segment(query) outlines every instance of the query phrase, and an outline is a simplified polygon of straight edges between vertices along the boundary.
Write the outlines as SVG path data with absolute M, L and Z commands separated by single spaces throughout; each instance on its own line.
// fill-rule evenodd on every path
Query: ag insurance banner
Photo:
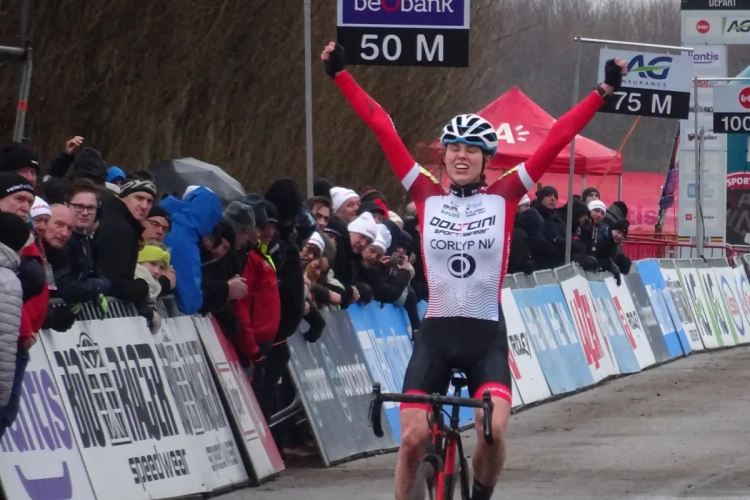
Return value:
M 42 332 L 41 337 L 61 398 L 65 413 L 70 417 L 73 436 L 77 444 L 97 498 L 126 500 L 176 497 L 205 492 L 201 468 L 203 463 L 191 447 L 169 386 L 169 382 L 160 368 L 161 362 L 143 317 L 106 319 L 106 329 L 103 321 L 79 321 L 67 332 Z

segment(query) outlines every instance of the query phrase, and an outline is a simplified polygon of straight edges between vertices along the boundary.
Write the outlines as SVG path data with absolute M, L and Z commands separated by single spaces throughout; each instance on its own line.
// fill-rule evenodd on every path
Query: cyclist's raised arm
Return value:
M 619 87 L 622 77 L 626 73 L 625 62 L 618 59 L 607 62 L 605 82 L 564 115 L 554 124 L 545 140 L 528 160 L 508 172 L 489 187 L 488 192 L 502 195 L 510 201 L 515 200 L 520 200 L 540 179 L 565 146 L 575 138 L 591 120 L 604 103 L 604 94 L 611 94 Z
M 321 57 L 325 63 L 327 73 L 331 76 L 354 110 L 376 135 L 387 158 L 398 178 L 414 198 L 414 189 L 420 192 L 431 189 L 430 184 L 437 190 L 439 185 L 428 178 L 427 171 L 423 169 L 417 164 L 400 138 L 390 117 L 380 105 L 365 92 L 344 68 L 344 60 L 343 48 L 329 44 L 324 51 Z M 422 179 L 419 183 L 418 178 Z

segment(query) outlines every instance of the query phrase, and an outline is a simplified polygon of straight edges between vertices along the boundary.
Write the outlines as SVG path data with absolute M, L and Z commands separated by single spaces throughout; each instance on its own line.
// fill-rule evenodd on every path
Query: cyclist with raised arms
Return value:
M 444 127 L 441 142 L 445 147 L 443 160 L 452 185 L 446 191 L 427 171 L 414 161 L 399 136 L 388 114 L 360 87 L 346 70 L 344 48 L 331 41 L 320 54 L 326 69 L 357 114 L 375 133 L 389 162 L 417 207 L 425 268 L 429 291 L 429 304 L 405 376 L 403 392 L 415 394 L 446 393 L 453 368 L 466 373 L 471 397 L 480 398 L 485 389 L 490 389 L 494 406 L 492 429 L 495 445 L 489 446 L 482 437 L 482 418 L 478 412 L 475 416 L 479 438 L 472 460 L 474 478 L 472 500 L 489 500 L 505 460 L 504 436 L 511 410 L 511 376 L 508 361 L 508 338 L 500 301 L 500 293 L 508 259 L 508 249 L 517 205 L 523 196 L 532 188 L 559 153 L 587 125 L 609 96 L 618 89 L 627 70 L 625 61 L 609 60 L 605 68 L 605 81 L 555 123 L 542 145 L 528 160 L 509 171 L 487 188 L 484 182 L 484 168 L 497 152 L 497 133 L 488 121 L 475 114 L 457 115 Z M 429 432 L 427 414 L 430 405 L 402 404 L 400 408 L 401 440 L 395 479 L 396 500 L 406 500 L 412 491 L 416 470 Z

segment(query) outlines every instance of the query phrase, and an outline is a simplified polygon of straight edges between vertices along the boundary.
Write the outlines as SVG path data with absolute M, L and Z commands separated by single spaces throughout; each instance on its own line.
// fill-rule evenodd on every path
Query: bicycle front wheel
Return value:
M 431 461 L 423 459 L 420 463 L 416 474 L 415 481 L 410 500 L 444 500 L 436 498 L 436 486 L 438 478 L 438 473 Z

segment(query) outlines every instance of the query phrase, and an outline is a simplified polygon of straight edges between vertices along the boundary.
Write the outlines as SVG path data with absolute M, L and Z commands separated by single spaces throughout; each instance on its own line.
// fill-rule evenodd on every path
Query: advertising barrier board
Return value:
M 612 302 L 615 309 L 641 369 L 645 369 L 655 363 L 655 359 L 648 340 L 645 329 L 636 310 L 627 282 L 623 279 L 619 287 L 611 276 L 605 279 L 605 283 L 612 298 Z
M 229 409 L 229 417 L 233 419 L 237 432 L 241 438 L 239 442 L 249 460 L 256 481 L 261 482 L 276 475 L 284 469 L 284 465 L 270 431 L 248 380 L 233 347 L 223 333 L 216 319 L 200 316 L 193 316 L 192 320 L 205 349 Z
M 629 333 L 629 329 L 625 330 L 605 282 L 590 280 L 589 286 L 594 304 L 602 329 L 608 340 L 620 373 L 635 373 L 640 371 L 640 366 L 633 349 L 635 341 Z
M 707 267 L 703 267 L 697 268 L 697 272 L 700 278 L 702 288 L 708 306 L 715 320 L 715 327 L 720 336 L 719 339 L 719 347 L 736 345 L 737 341 L 734 337 L 730 319 L 725 308 L 724 300 L 713 268 Z
M 690 347 L 681 325 L 679 323 L 675 324 L 665 297 L 668 292 L 661 271 L 655 261 L 651 260 L 640 261 L 636 264 L 645 287 L 649 296 L 651 305 L 655 313 L 671 358 L 672 357 L 677 357 L 683 354 L 689 354 Z M 669 301 L 671 304 L 671 296 Z
M 707 299 L 704 295 L 700 277 L 697 271 L 687 259 L 678 259 L 674 260 L 683 289 L 686 293 L 690 305 L 700 334 L 703 345 L 707 349 L 717 348 L 722 344 L 721 335 L 712 310 L 708 305 Z
M 750 336 L 748 330 L 748 319 L 744 314 L 739 300 L 740 296 L 737 287 L 735 275 L 732 269 L 728 264 L 725 259 L 709 259 L 709 265 L 712 265 L 712 261 L 720 261 L 715 263 L 717 267 L 713 267 L 714 274 L 717 280 L 723 301 L 723 308 L 729 321 L 729 326 L 736 344 L 747 343 Z
M 574 321 L 575 330 L 579 335 L 587 363 L 595 382 L 603 380 L 608 377 L 620 373 L 613 357 L 607 337 L 603 334 L 601 325 L 599 323 L 588 280 L 584 277 L 577 273 L 576 269 L 571 266 L 566 266 L 555 271 L 560 281 L 560 287 Z
M 641 322 L 645 329 L 646 335 L 657 363 L 660 363 L 671 359 L 670 353 L 668 349 L 660 326 L 650 300 L 648 292 L 635 265 L 624 278 L 629 290 L 636 309 L 641 319 Z
M 299 332 L 288 339 L 291 355 L 290 370 L 303 403 L 310 423 L 321 450 L 325 464 L 328 466 L 365 453 L 397 447 L 389 425 L 384 421 L 384 438 L 376 438 L 369 424 L 369 411 L 372 389 L 372 381 L 365 363 L 365 358 L 350 320 L 345 311 L 324 312 L 326 326 L 321 338 L 315 343 L 307 342 Z
M 691 308 L 685 291 L 680 280 L 677 270 L 673 261 L 669 259 L 659 259 L 659 266 L 668 290 L 668 295 L 671 296 L 675 310 L 670 310 L 671 315 L 676 313 L 677 318 L 672 317 L 674 322 L 679 321 L 682 326 L 688 341 L 692 350 L 703 350 L 704 346 Z
M 64 409 L 63 398 L 54 379 L 53 373 L 41 342 L 33 348 L 24 378 L 19 413 L 13 425 L 8 428 L 0 443 L 0 480 L 6 498 L 16 500 L 93 500 L 95 496 L 74 435 L 74 429 Z

